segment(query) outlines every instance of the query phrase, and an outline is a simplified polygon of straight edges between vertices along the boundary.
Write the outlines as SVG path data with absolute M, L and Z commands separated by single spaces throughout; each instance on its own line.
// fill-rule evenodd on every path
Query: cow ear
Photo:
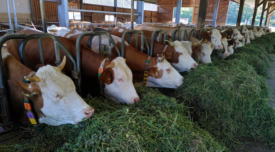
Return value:
M 114 71 L 111 69 L 104 69 L 104 70 L 99 79 L 100 81 L 104 83 L 109 85 L 110 84 L 113 82 L 114 78 Z
M 10 87 L 17 89 L 26 93 L 30 93 L 31 92 L 29 86 L 31 84 L 22 82 L 17 82 L 10 80 L 8 80 L 8 83 Z
M 148 76 L 154 77 L 158 77 L 158 67 L 154 67 L 150 69 L 148 73 Z

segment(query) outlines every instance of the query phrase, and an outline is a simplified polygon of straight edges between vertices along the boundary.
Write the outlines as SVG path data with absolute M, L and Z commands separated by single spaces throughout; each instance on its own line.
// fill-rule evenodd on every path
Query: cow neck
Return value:
M 126 58 L 126 62 L 128 66 L 129 66 L 131 70 L 136 71 L 143 72 L 145 69 L 145 63 L 148 58 L 148 55 L 139 51 L 132 47 L 133 46 L 127 45 L 129 46 L 125 46 L 125 48 L 124 57 Z M 157 65 L 157 58 L 155 57 L 151 57 L 150 59 L 150 63 L 148 67 L 150 69 Z M 121 43 L 117 43 L 119 50 L 121 50 Z M 115 53 L 114 50 L 113 53 Z
M 28 68 L 15 58 L 14 57 L 10 55 L 11 56 L 6 57 L 3 61 L 5 69 L 8 69 L 6 74 L 8 75 L 8 80 L 11 80 L 17 82 L 22 82 L 22 81 L 26 75 L 27 76 L 28 75 L 34 71 Z M 9 92 L 10 96 L 10 100 L 12 101 L 11 108 L 14 115 L 14 119 L 18 120 L 19 121 L 18 119 L 23 119 L 24 122 L 28 122 L 26 115 L 27 114 L 23 114 L 25 110 L 21 108 L 24 104 L 24 96 L 22 95 L 22 91 L 18 91 L 18 89 L 11 89 L 10 87 Z M 43 113 L 41 110 L 34 110 L 34 114 L 38 116 L 38 118 L 39 118 L 45 115 Z M 34 105 L 33 108 L 35 109 L 35 107 L 38 109 L 40 108 L 36 106 L 42 106 L 40 105 L 35 104 L 37 105 L 32 104 Z
M 82 62 L 81 67 L 82 65 L 82 69 L 86 69 L 87 70 L 82 70 L 82 75 L 85 75 L 85 77 L 98 77 L 98 70 L 100 66 L 101 63 L 105 58 L 97 53 L 88 49 L 89 48 L 82 48 Z M 105 71 L 105 67 L 110 64 L 111 61 L 107 59 L 104 65 L 104 69 Z M 85 57 L 83 56 L 89 56 L 89 58 Z

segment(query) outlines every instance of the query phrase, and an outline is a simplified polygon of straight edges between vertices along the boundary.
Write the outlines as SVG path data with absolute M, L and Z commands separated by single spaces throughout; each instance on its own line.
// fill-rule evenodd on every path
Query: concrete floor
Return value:
M 261 142 L 259 142 L 249 139 L 244 139 L 240 141 L 247 142 L 250 144 L 243 145 L 235 149 L 232 149 L 232 152 L 275 152 L 275 149 L 271 149 L 271 148 L 265 145 Z M 270 54 L 270 55 L 273 59 L 273 61 L 270 68 L 269 67 L 269 72 L 270 76 L 266 79 L 267 84 L 268 84 L 272 92 L 271 99 L 269 103 L 269 105 L 273 107 L 275 110 L 275 54 Z

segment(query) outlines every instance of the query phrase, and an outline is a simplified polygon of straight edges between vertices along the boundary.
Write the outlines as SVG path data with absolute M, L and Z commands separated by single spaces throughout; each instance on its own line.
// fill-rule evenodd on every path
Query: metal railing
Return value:
M 175 40 L 182 41 L 186 41 L 187 39 L 187 30 L 185 29 L 175 29 L 172 34 L 172 40 L 175 41 Z
M 67 9 L 71 12 L 85 12 L 98 13 L 111 14 L 126 15 L 131 15 L 131 13 L 116 12 L 102 11 L 92 10 L 78 9 Z M 134 14 L 135 16 L 139 16 L 139 14 Z

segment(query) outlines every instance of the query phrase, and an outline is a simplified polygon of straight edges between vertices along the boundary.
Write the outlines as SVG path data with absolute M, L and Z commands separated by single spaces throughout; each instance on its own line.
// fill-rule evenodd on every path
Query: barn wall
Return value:
M 51 2 L 45 2 L 45 6 L 46 18 L 47 22 L 58 22 L 58 16 L 57 3 Z M 85 12 L 84 15 L 84 19 L 85 21 L 96 22 L 101 22 L 105 21 L 105 18 L 103 13 L 91 13 Z M 34 22 L 37 24 L 41 24 L 41 18 L 40 9 L 39 0 L 33 0 L 34 16 Z M 108 11 L 114 11 L 114 7 L 104 6 L 88 4 L 84 4 L 83 9 L 91 10 Z M 156 22 L 158 17 L 158 13 L 156 12 L 149 11 L 145 11 L 144 20 L 146 22 Z M 122 21 L 122 22 L 126 21 L 130 21 L 131 19 L 130 15 L 117 15 L 118 21 Z M 117 11 L 120 12 L 130 13 L 132 9 L 118 8 L 117 7 Z M 70 4 L 69 8 L 80 8 L 79 5 L 74 3 L 75 4 Z M 136 9 L 135 12 L 136 14 Z
M 225 25 L 226 23 L 227 16 L 229 5 L 229 1 L 227 0 L 220 0 L 219 5 L 217 19 L 216 24 L 219 25 Z
M 31 13 L 30 4 L 30 0 L 15 0 L 16 13 L 18 22 L 21 23 L 30 22 L 31 20 Z M 8 18 L 7 7 L 6 0 L 1 0 L 0 4 L 0 22 L 8 23 Z M 11 14 L 12 20 L 13 23 L 13 13 L 12 0 L 9 0 Z

